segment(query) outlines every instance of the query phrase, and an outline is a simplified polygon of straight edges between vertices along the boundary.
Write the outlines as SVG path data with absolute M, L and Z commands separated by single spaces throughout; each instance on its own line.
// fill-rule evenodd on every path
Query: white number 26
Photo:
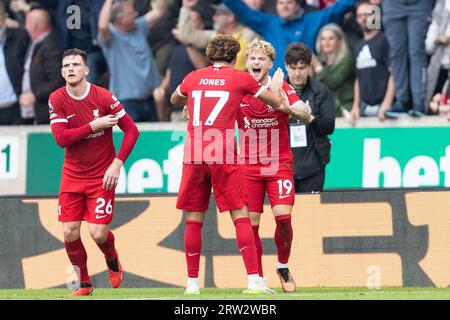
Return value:
M 95 209 L 95 213 L 101 214 L 105 213 L 109 215 L 112 213 L 112 208 L 111 199 L 109 200 L 107 204 L 104 198 L 98 198 L 96 202 L 98 203 L 97 207 Z M 106 203 L 106 207 L 105 205 Z

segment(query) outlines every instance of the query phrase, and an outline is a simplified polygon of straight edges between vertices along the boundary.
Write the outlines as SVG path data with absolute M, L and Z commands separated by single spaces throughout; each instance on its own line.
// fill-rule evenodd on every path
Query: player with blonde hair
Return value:
M 240 148 L 241 156 L 244 161 L 244 171 L 248 193 L 248 208 L 257 249 L 258 257 L 258 273 L 263 279 L 262 260 L 262 244 L 259 234 L 259 225 L 266 193 L 268 194 L 276 224 L 274 237 L 278 255 L 277 273 L 280 279 L 283 292 L 295 292 L 296 284 L 288 268 L 288 263 L 293 235 L 291 223 L 291 214 L 295 196 L 295 192 L 293 180 L 293 158 L 289 143 L 289 116 L 302 120 L 310 116 L 311 109 L 299 99 L 293 87 L 284 81 L 282 86 L 284 110 L 277 109 L 275 105 L 262 102 L 249 95 L 245 96 L 241 104 L 238 120 L 240 136 Z M 247 48 L 247 71 L 264 86 L 270 86 L 273 80 L 269 75 L 269 70 L 273 67 L 276 51 L 270 43 L 262 40 L 254 40 Z M 256 136 L 258 141 L 253 144 L 251 139 Z

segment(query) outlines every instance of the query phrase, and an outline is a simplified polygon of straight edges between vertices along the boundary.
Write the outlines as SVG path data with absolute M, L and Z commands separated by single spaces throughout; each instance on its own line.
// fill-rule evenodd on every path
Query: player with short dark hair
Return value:
M 62 222 L 66 251 L 72 264 L 79 269 L 80 287 L 70 295 L 75 296 L 89 295 L 94 290 L 87 269 L 87 255 L 80 237 L 80 228 L 83 220 L 89 224 L 90 235 L 104 254 L 109 273 L 109 282 L 114 289 L 122 284 L 123 273 L 114 242 L 114 236 L 107 226 L 112 222 L 114 209 L 114 195 L 121 167 L 131 152 L 139 135 L 139 131 L 129 115 L 127 115 L 122 105 L 111 92 L 88 82 L 86 78 L 89 72 L 86 62 L 86 53 L 78 49 L 70 49 L 63 54 L 61 73 L 67 85 L 55 91 L 49 96 L 49 107 L 51 130 L 58 145 L 66 149 L 59 195 L 58 219 Z M 117 124 L 125 134 L 118 155 L 116 153 L 112 137 L 112 128 Z
M 69 49 L 64 52 L 62 58 L 63 61 L 65 57 L 71 56 L 80 56 L 82 59 L 85 65 L 87 65 L 87 52 L 84 51 L 76 48 L 72 48 L 74 49 Z
M 235 122 L 241 100 L 247 94 L 253 95 L 264 102 L 279 107 L 282 101 L 280 90 L 283 82 L 283 72 L 279 69 L 275 74 L 269 91 L 247 73 L 233 68 L 240 45 L 233 37 L 220 35 L 212 39 L 207 46 L 206 54 L 214 65 L 196 70 L 187 75 L 171 97 L 171 103 L 179 105 L 187 104 L 188 120 L 188 131 L 184 149 L 183 172 L 176 208 L 186 211 L 185 250 L 188 273 L 188 280 L 186 294 L 199 294 L 198 274 L 201 251 L 201 231 L 211 193 L 211 186 L 214 190 L 214 195 L 220 212 L 229 211 L 236 229 L 237 243 L 245 265 L 248 277 L 248 288 L 244 293 L 255 293 L 268 292 L 259 277 L 255 243 L 247 209 L 246 190 L 242 166 L 237 163 L 237 152 L 234 136 Z
M 263 277 L 262 258 L 262 244 L 259 234 L 259 228 L 266 192 L 269 198 L 276 224 L 274 238 L 278 255 L 278 263 L 276 269 L 284 292 L 296 292 L 296 285 L 288 267 L 288 262 L 290 255 L 293 233 L 291 222 L 291 214 L 295 199 L 295 192 L 293 178 L 293 158 L 289 143 L 289 115 L 301 120 L 310 117 L 310 108 L 300 100 L 293 87 L 284 80 L 282 88 L 284 95 L 284 103 L 287 107 L 287 111 L 274 108 L 247 94 L 242 101 L 238 121 L 240 140 L 240 153 L 245 162 L 244 170 L 248 194 L 248 208 L 256 244 L 258 257 L 258 269 L 260 277 Z M 272 80 L 268 73 L 274 64 L 275 50 L 271 44 L 262 40 L 254 40 L 247 46 L 247 71 L 264 86 L 269 86 Z

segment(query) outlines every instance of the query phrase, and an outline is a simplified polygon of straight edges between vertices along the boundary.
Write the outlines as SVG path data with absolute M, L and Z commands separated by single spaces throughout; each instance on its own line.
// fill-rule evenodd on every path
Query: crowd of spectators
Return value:
M 327 86 L 334 100 L 337 116 L 344 117 L 354 125 L 360 117 L 376 117 L 380 120 L 435 115 L 450 118 L 450 86 L 449 81 L 450 59 L 450 0 L 190 0 L 0 0 L 0 124 L 48 124 L 47 100 L 50 93 L 64 84 L 60 73 L 62 52 L 70 48 L 78 48 L 88 52 L 89 81 L 113 91 L 136 122 L 175 121 L 180 110 L 169 103 L 169 97 L 186 74 L 209 64 L 204 51 L 209 40 L 217 34 L 233 35 L 240 43 L 242 49 L 237 59 L 236 67 L 245 71 L 245 48 L 254 38 L 262 38 L 272 43 L 276 51 L 273 73 L 278 67 L 287 70 L 284 62 L 286 50 L 291 43 L 301 43 L 313 50 L 310 76 Z

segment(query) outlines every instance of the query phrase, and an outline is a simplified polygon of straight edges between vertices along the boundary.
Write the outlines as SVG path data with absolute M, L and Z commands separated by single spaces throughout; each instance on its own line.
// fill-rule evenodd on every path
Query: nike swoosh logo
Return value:
M 250 105 L 243 103 L 242 103 L 241 102 L 240 107 L 245 107 Z
M 188 253 L 188 256 L 191 256 L 189 257 L 199 255 L 199 253 L 192 253 L 194 254 Z
M 289 197 L 290 195 L 281 196 L 280 194 L 279 199 L 283 199 Z
M 96 215 L 96 219 L 101 219 L 105 217 L 107 217 L 107 215 L 103 215 L 103 216 Z
M 67 116 L 67 119 L 69 119 L 75 116 L 77 114 L 74 114 Z

